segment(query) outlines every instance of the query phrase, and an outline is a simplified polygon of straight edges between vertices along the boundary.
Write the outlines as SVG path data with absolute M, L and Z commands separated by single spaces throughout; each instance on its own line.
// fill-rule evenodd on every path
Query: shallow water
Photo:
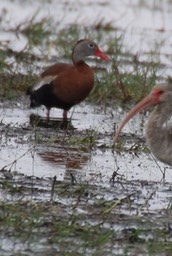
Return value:
M 37 188 L 51 189 L 46 182 L 56 175 L 57 181 L 69 182 L 73 179 L 77 183 L 94 185 L 96 198 L 102 198 L 108 202 L 121 199 L 131 195 L 132 208 L 125 204 L 115 210 L 115 214 L 126 214 L 127 222 L 123 217 L 119 223 L 117 219 L 114 223 L 106 221 L 102 224 L 115 231 L 119 231 L 134 227 L 138 228 L 137 217 L 152 214 L 151 221 L 155 220 L 155 224 L 163 229 L 163 222 L 157 221 L 163 216 L 163 212 L 171 206 L 171 193 L 172 169 L 156 160 L 147 150 L 145 152 L 144 128 L 147 118 L 147 113 L 138 115 L 125 126 L 121 139 L 123 143 L 121 151 L 112 148 L 114 131 L 116 127 L 127 112 L 120 107 L 115 105 L 105 109 L 101 106 L 91 105 L 85 102 L 70 111 L 72 127 L 67 133 L 72 134 L 72 129 L 82 138 L 88 134 L 96 138 L 96 146 L 89 146 L 83 142 L 83 148 L 74 143 L 69 146 L 58 142 L 59 137 L 65 139 L 65 131 L 60 129 L 54 130 L 50 128 L 34 127 L 30 122 L 30 117 L 33 113 L 45 118 L 45 109 L 32 110 L 28 108 L 28 99 L 23 98 L 16 102 L 5 101 L 0 103 L 0 129 L 1 133 L 0 140 L 1 144 L 0 153 L 0 169 L 15 171 L 27 178 L 33 176 L 46 179 L 36 184 Z M 113 27 L 125 32 L 124 45 L 133 54 L 139 53 L 140 60 L 149 60 L 152 56 L 156 58 L 156 53 L 152 53 L 156 46 L 157 52 L 160 52 L 160 64 L 164 65 L 160 72 L 163 77 L 170 75 L 172 70 L 171 47 L 172 43 L 171 22 L 172 3 L 168 1 L 153 1 L 128 0 L 116 1 L 112 0 L 80 1 L 73 0 L 66 3 L 66 0 L 58 1 L 53 0 L 49 1 L 22 1 L 18 0 L 12 1 L 8 0 L 4 1 L 0 0 L 0 11 L 2 15 L 0 40 L 1 44 L 18 51 L 22 50 L 27 44 L 27 38 L 20 33 L 16 35 L 13 30 L 17 25 L 27 21 L 37 12 L 35 21 L 52 16 L 55 22 L 61 21 L 59 29 L 69 24 L 77 23 L 90 26 L 101 21 L 105 24 L 110 23 Z M 8 256 L 11 247 L 15 252 L 13 240 L 1 238 L 1 248 Z M 50 193 L 46 195 L 28 193 L 25 200 L 29 199 L 46 202 L 50 200 Z M 67 206 L 73 203 L 77 198 L 57 196 L 54 200 Z M 63 111 L 52 109 L 51 114 L 51 119 L 60 119 Z M 124 251 L 118 242 L 113 255 L 124 255 Z M 143 145 L 143 150 L 130 150 L 136 139 L 138 145 Z M 90 210 L 79 205 L 75 211 L 85 214 Z M 50 56 L 58 56 L 57 48 L 52 47 L 49 52 Z M 95 225 L 99 221 L 95 217 L 92 221 L 89 215 L 88 221 L 90 225 Z M 5 200 L 14 200 L 14 196 L 5 191 L 6 195 Z M 34 48 L 34 54 L 42 55 L 42 48 Z M 100 46 L 106 50 L 106 38 Z M 21 251 L 22 243 L 15 246 L 17 250 Z M 44 248 L 43 244 L 34 246 L 39 252 L 39 246 Z M 165 222 L 168 222 L 168 216 L 165 215 Z M 7 58 L 9 63 L 15 59 Z M 22 72 L 27 72 L 27 70 L 21 68 Z M 112 178 L 116 172 L 114 183 Z M 43 140 L 47 137 L 48 143 Z M 41 138 L 37 138 L 39 132 Z M 22 198 L 24 194 L 18 196 Z M 150 230 L 151 226 L 146 228 Z
M 72 124 L 77 133 L 81 133 L 82 138 L 82 131 L 97 131 L 99 135 L 96 147 L 90 148 L 83 143 L 83 148 L 79 148 L 74 144 L 69 147 L 64 144 L 58 144 L 58 137 L 63 135 L 66 132 L 58 129 L 53 131 L 49 128 L 34 127 L 29 123 L 29 118 L 32 113 L 45 116 L 45 109 L 41 108 L 35 111 L 29 109 L 24 105 L 17 104 L 14 107 L 1 109 L 1 123 L 0 127 L 1 133 L 0 168 L 2 168 L 24 174 L 21 185 L 25 187 L 26 193 L 24 200 L 35 200 L 41 202 L 49 202 L 51 197 L 51 186 L 48 182 L 49 178 L 56 176 L 57 181 L 61 181 L 65 184 L 70 184 L 72 179 L 78 184 L 86 184 L 93 185 L 95 191 L 91 191 L 96 198 L 92 199 L 90 198 L 85 209 L 82 204 L 77 207 L 76 212 L 82 214 L 88 214 L 90 205 L 97 199 L 102 199 L 108 202 L 113 202 L 114 199 L 119 200 L 129 196 L 132 201 L 132 208 L 128 207 L 128 204 L 115 209 L 115 215 L 122 215 L 127 216 L 119 221 L 107 221 L 103 224 L 105 228 L 109 228 L 120 234 L 126 229 L 139 228 L 140 223 L 137 223 L 137 216 L 145 216 L 152 214 L 151 222 L 155 215 L 159 218 L 163 211 L 168 208 L 171 202 L 171 188 L 172 174 L 171 170 L 159 162 L 156 162 L 152 156 L 148 153 L 130 151 L 126 152 L 117 152 L 111 148 L 112 141 L 114 130 L 114 119 L 117 123 L 122 113 L 120 108 L 113 112 L 114 117 L 112 118 L 112 111 L 107 109 L 105 114 L 100 113 L 99 107 L 87 104 L 83 104 L 76 107 L 72 117 Z M 76 203 L 76 199 L 71 196 L 63 197 L 58 192 L 54 199 L 54 201 L 67 207 Z M 136 130 L 138 135 L 142 137 L 142 129 L 139 125 L 143 116 L 139 115 L 137 127 L 134 122 L 129 124 L 124 131 L 126 134 L 130 132 Z M 19 193 L 15 196 L 4 191 L 1 195 L 6 201 L 23 200 L 23 193 Z M 7 256 L 10 249 L 9 245 L 13 246 L 14 241 L 8 238 L 1 238 L 1 250 L 7 251 Z M 42 194 L 37 192 L 33 193 L 27 191 L 27 187 L 33 189 L 32 180 L 26 181 L 31 176 L 45 179 L 33 183 L 35 188 L 44 190 Z M 29 139 L 37 132 L 43 136 L 48 136 L 48 143 Z M 89 217 L 85 225 L 95 225 L 100 222 L 94 217 L 93 219 Z M 50 113 L 53 118 L 61 117 L 61 111 L 54 110 Z M 25 250 L 21 243 L 15 240 L 17 247 L 13 248 L 14 251 L 20 250 Z M 123 250 L 118 249 L 119 245 L 115 244 L 114 253 L 119 253 L 123 254 Z M 156 227 L 163 228 L 163 222 L 156 220 Z M 40 240 L 38 245 L 34 244 L 34 250 L 40 251 Z M 129 147 L 133 140 L 128 139 L 124 145 Z M 113 183 L 112 181 L 113 172 L 118 172 Z M 14 175 L 13 182 L 18 182 Z M 146 227 L 144 223 L 144 229 L 150 229 L 150 227 Z M 57 138 L 57 143 L 52 142 Z M 165 216 L 165 222 L 168 222 Z
M 15 127 L 22 127 L 26 129 L 30 129 L 33 134 L 34 130 L 29 123 L 29 117 L 32 112 L 40 115 L 45 116 L 45 108 L 40 108 L 39 110 L 33 111 L 26 108 L 22 109 L 17 107 L 1 109 L 1 128 L 4 133 L 1 138 L 1 142 L 2 146 L 1 151 L 1 160 L 0 167 L 7 165 L 14 161 L 16 159 L 18 159 L 13 167 L 13 169 L 20 171 L 27 175 L 33 175 L 41 177 L 51 177 L 56 175 L 58 180 L 63 180 L 67 172 L 72 171 L 76 171 L 78 176 L 85 180 L 90 180 L 93 174 L 101 177 L 100 180 L 106 183 L 111 177 L 113 172 L 119 168 L 119 173 L 125 176 L 127 180 L 136 180 L 161 181 L 163 176 L 164 168 L 166 168 L 165 180 L 172 181 L 172 174 L 170 168 L 159 162 L 155 161 L 154 157 L 147 153 L 135 153 L 131 151 L 118 153 L 111 148 L 114 131 L 114 123 L 119 122 L 120 114 L 114 111 L 114 118 L 112 118 L 110 114 L 98 114 L 100 108 L 83 104 L 83 106 L 75 107 L 75 110 L 72 116 L 72 126 L 79 132 L 86 130 L 101 133 L 97 143 L 97 147 L 91 149 L 83 147 L 83 151 L 79 150 L 75 146 L 69 150 L 69 149 L 58 144 L 51 146 L 51 143 L 44 148 L 44 146 L 35 146 L 29 142 L 29 135 L 21 133 L 16 134 Z M 138 131 L 134 121 L 124 128 L 124 133 L 137 131 L 137 137 L 142 136 L 142 129 Z M 54 109 L 51 113 L 51 118 L 60 117 L 62 112 Z M 49 131 L 44 128 L 42 133 L 46 135 Z M 7 137 L 8 133 L 10 133 L 10 128 L 15 130 Z M 141 122 L 140 118 L 136 118 L 137 122 Z M 54 135 L 58 137 L 58 131 L 56 131 Z M 97 181 L 100 179 L 97 176 Z M 24 154 L 24 156 L 20 158 Z
M 0 13 L 3 17 L 1 24 L 1 33 L 0 38 L 1 42 L 14 50 L 21 51 L 27 44 L 27 38 L 20 33 L 14 34 L 15 27 L 19 25 L 24 24 L 33 17 L 35 22 L 47 18 L 52 18 L 55 22 L 59 22 L 58 30 L 72 24 L 77 24 L 89 26 L 94 26 L 100 22 L 103 24 L 109 24 L 116 29 L 123 32 L 125 35 L 123 40 L 124 48 L 129 49 L 129 51 L 135 55 L 139 54 L 139 61 L 145 61 L 159 58 L 159 52 L 160 54 L 160 63 L 166 65 L 166 68 L 160 72 L 161 76 L 171 75 L 171 70 L 172 66 L 171 61 L 171 45 L 172 41 L 171 24 L 171 19 L 172 5 L 171 1 L 166 0 L 162 1 L 152 1 L 130 0 L 116 1 L 110 0 L 104 1 L 100 0 L 92 1 L 77 1 L 75 0 L 66 2 L 65 0 L 58 2 L 54 0 L 48 1 L 12 1 L 8 0 L 4 1 L 0 0 Z M 51 46 L 47 54 L 52 55 L 58 55 L 57 48 Z M 41 46 L 34 48 L 34 53 L 40 55 L 43 53 Z M 101 46 L 104 47 L 106 43 L 106 39 L 104 38 Z M 157 53 L 153 52 L 156 48 Z M 82 35 L 85 37 L 88 35 Z

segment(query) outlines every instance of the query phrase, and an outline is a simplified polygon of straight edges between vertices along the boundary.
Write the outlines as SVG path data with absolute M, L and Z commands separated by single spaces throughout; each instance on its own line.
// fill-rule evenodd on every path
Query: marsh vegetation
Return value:
M 116 127 L 127 109 L 147 94 L 155 83 L 171 81 L 171 55 L 166 51 L 171 43 L 171 36 L 166 40 L 169 31 L 155 29 L 156 37 L 145 51 L 135 51 L 135 45 L 126 43 L 127 29 L 120 27 L 113 22 L 99 18 L 91 22 L 81 24 L 74 21 L 66 23 L 66 17 L 71 18 L 71 13 L 75 13 L 78 7 L 62 1 L 58 9 L 63 11 L 63 17 L 59 15 L 59 20 L 53 16 L 43 15 L 39 17 L 39 10 L 35 10 L 34 1 L 31 1 L 33 12 L 32 16 L 13 25 L 3 22 L 8 20 L 9 7 L 2 4 L 0 26 L 3 35 L 0 39 L 0 104 L 1 108 L 0 129 L 1 153 L 0 191 L 1 195 L 0 220 L 0 255 L 7 255 L 114 255 L 157 255 L 166 256 L 172 254 L 171 213 L 171 187 L 172 177 L 170 168 L 158 163 L 151 155 L 145 143 L 143 129 L 146 112 L 129 126 L 131 132 L 126 130 L 116 148 L 113 147 L 113 137 Z M 27 89 L 37 81 L 42 70 L 49 65 L 59 61 L 70 62 L 71 49 L 77 40 L 84 37 L 91 38 L 100 45 L 112 59 L 108 64 L 98 60 L 88 59 L 87 61 L 95 71 L 95 87 L 85 102 L 71 111 L 71 119 L 66 127 L 57 126 L 58 111 L 52 112 L 51 122 L 45 128 L 44 107 L 33 113 L 28 107 L 28 99 L 25 94 Z M 137 12 L 139 8 L 146 12 L 153 8 L 149 1 L 136 1 L 138 4 L 128 3 L 129 8 L 133 8 Z M 110 13 L 111 1 L 103 2 L 98 0 L 95 5 Z M 29 6 L 21 1 L 5 1 L 24 10 Z M 165 12 L 159 0 L 155 7 L 158 13 Z M 44 11 L 49 3 L 42 1 Z M 86 3 L 81 6 L 84 10 L 89 7 Z M 144 31 L 145 38 L 150 32 Z M 171 1 L 169 1 L 169 10 L 171 10 Z M 53 7 L 54 1 L 50 1 Z

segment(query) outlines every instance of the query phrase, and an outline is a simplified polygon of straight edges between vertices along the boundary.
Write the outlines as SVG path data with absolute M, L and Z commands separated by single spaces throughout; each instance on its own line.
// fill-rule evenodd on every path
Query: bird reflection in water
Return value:
M 63 120 L 62 118 L 52 118 L 48 120 L 48 123 L 46 118 L 39 116 L 41 115 L 31 114 L 30 117 L 30 122 L 31 126 L 35 126 L 45 128 L 50 128 L 59 129 L 57 128 L 64 130 L 73 130 L 75 129 L 70 119 Z
M 69 150 L 63 150 L 56 152 L 47 151 L 39 153 L 40 157 L 45 161 L 48 162 L 54 166 L 58 166 L 65 169 L 66 170 L 82 170 L 83 167 L 87 162 L 90 158 L 90 152 L 86 152 L 82 151 L 82 152 L 77 150 L 71 149 L 67 149 Z

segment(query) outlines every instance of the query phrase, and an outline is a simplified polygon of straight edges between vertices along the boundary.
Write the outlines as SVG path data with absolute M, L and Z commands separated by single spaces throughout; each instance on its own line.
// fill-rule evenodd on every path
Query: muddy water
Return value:
M 118 172 L 126 178 L 130 180 L 136 179 L 140 180 L 159 181 L 162 179 L 165 167 L 165 179 L 172 182 L 172 174 L 169 168 L 157 161 L 148 153 L 133 153 L 132 151 L 120 153 L 120 154 L 111 148 L 115 121 L 118 122 L 121 115 L 120 109 L 118 113 L 114 111 L 114 118 L 111 117 L 110 110 L 108 114 L 97 114 L 101 111 L 95 106 L 84 105 L 75 108 L 74 113 L 71 112 L 72 116 L 72 125 L 78 132 L 85 130 L 92 131 L 100 134 L 96 149 L 83 149 L 83 151 L 74 146 L 70 150 L 67 148 L 57 144 L 52 146 L 51 143 L 45 147 L 43 146 L 35 147 L 33 143 L 29 143 L 27 131 L 24 135 L 21 131 L 16 132 L 17 127 L 30 130 L 33 134 L 34 129 L 29 122 L 29 116 L 33 113 L 43 116 L 45 116 L 45 109 L 41 108 L 37 111 L 32 111 L 26 108 L 19 108 L 17 107 L 1 109 L 1 127 L 2 135 L 1 140 L 2 144 L 1 151 L 1 158 L 0 167 L 2 168 L 7 165 L 17 160 L 15 164 L 12 166 L 12 170 L 19 171 L 27 175 L 33 175 L 41 177 L 51 177 L 56 175 L 58 180 L 63 180 L 69 171 L 75 171 L 80 178 L 89 181 L 94 174 L 97 182 L 102 181 L 104 182 L 109 181 L 114 171 L 115 171 L 119 168 Z M 139 131 L 133 122 L 128 125 L 124 130 L 124 134 L 127 134 L 127 131 L 136 131 L 137 137 L 141 136 L 142 129 Z M 61 117 L 61 110 L 52 110 L 51 115 L 52 118 Z M 128 147 L 131 147 L 132 143 L 132 139 L 128 139 Z M 45 137 L 49 131 L 44 128 Z M 55 135 L 58 138 L 58 130 Z M 141 123 L 141 118 L 137 120 Z M 64 131 L 59 131 L 61 133 Z M 125 146 L 127 147 L 127 142 Z
M 49 143 L 38 142 L 30 139 L 31 135 L 35 134 L 35 129 L 30 123 L 29 118 L 32 113 L 37 114 L 41 116 L 45 116 L 45 109 L 41 108 L 36 111 L 30 111 L 27 107 L 22 105 L 1 109 L 1 123 L 0 127 L 1 133 L 0 168 L 3 168 L 30 176 L 42 177 L 46 179 L 56 176 L 58 181 L 70 181 L 72 176 L 75 182 L 87 182 L 95 186 L 109 189 L 112 185 L 112 176 L 114 172 L 118 172 L 115 181 L 121 192 L 122 186 L 127 187 L 128 193 L 140 194 L 137 197 L 137 204 L 144 205 L 146 198 L 153 194 L 149 200 L 149 211 L 154 211 L 163 209 L 168 207 L 170 198 L 170 182 L 172 182 L 172 173 L 170 169 L 153 158 L 149 153 L 129 151 L 130 152 L 117 152 L 111 148 L 114 129 L 114 119 L 117 123 L 121 115 L 124 114 L 120 108 L 113 112 L 114 118 L 110 109 L 106 114 L 100 113 L 99 107 L 81 104 L 83 105 L 76 107 L 74 113 L 70 112 L 72 115 L 72 125 L 78 133 L 86 130 L 99 132 L 99 136 L 96 143 L 96 147 L 90 148 L 86 146 L 78 149 L 77 144 L 70 147 L 56 143 L 52 143 L 52 136 L 54 141 L 59 136 L 66 132 L 62 130 L 51 131 L 53 129 L 36 127 L 36 131 L 46 136 L 50 132 Z M 131 122 L 124 131 L 125 135 L 130 131 L 136 131 L 138 137 L 143 137 L 139 124 L 142 119 L 141 115 L 138 119 L 138 126 Z M 51 117 L 55 119 L 61 117 L 61 111 L 56 110 L 52 110 Z M 126 139 L 125 148 L 132 146 L 133 139 Z M 107 193 L 106 196 L 109 201 L 113 195 Z M 124 211 L 125 215 L 130 212 Z M 120 193 L 119 197 L 124 195 Z
M 133 0 L 129 0 L 115 1 L 111 0 L 103 1 L 102 0 L 90 1 L 75 0 L 66 2 L 65 0 L 60 1 L 57 6 L 57 0 L 45 1 L 12 1 L 8 0 L 4 1 L 0 0 L 0 13 L 3 18 L 1 22 L 2 32 L 0 35 L 0 40 L 11 49 L 19 51 L 25 48 L 27 44 L 27 38 L 20 33 L 15 34 L 12 30 L 20 24 L 25 23 L 33 17 L 35 22 L 47 18 L 52 18 L 55 22 L 59 22 L 58 30 L 72 24 L 76 24 L 90 26 L 94 26 L 99 23 L 106 24 L 112 24 L 110 25 L 124 34 L 123 44 L 125 48 L 135 55 L 139 54 L 140 61 L 145 61 L 153 59 L 157 61 L 160 57 L 160 63 L 166 65 L 166 68 L 160 72 L 161 76 L 171 75 L 171 44 L 172 40 L 171 25 L 171 19 L 172 5 L 170 0 L 159 1 L 149 0 L 151 1 Z M 51 46 L 46 53 L 46 49 L 43 50 L 45 54 L 58 56 L 57 47 Z M 41 47 L 34 48 L 34 53 L 37 54 L 42 55 L 42 51 Z M 104 38 L 102 44 L 105 48 L 106 42 L 106 38 Z M 156 48 L 157 53 L 154 52 Z
M 19 104 L 12 107 L 1 107 L 0 114 L 1 143 L 0 156 L 0 168 L 5 167 L 28 175 L 32 175 L 40 177 L 52 177 L 56 175 L 58 180 L 63 180 L 69 178 L 70 173 L 74 173 L 80 181 L 86 181 L 104 186 L 110 186 L 109 181 L 114 171 L 118 171 L 119 175 L 128 181 L 132 180 L 161 182 L 162 181 L 172 182 L 172 172 L 170 168 L 156 161 L 150 153 L 135 153 L 132 151 L 119 153 L 111 149 L 112 141 L 114 130 L 114 125 L 119 123 L 125 113 L 123 110 L 115 106 L 108 110 L 106 114 L 99 108 L 95 106 L 85 105 L 77 106 L 72 116 L 72 124 L 78 132 L 87 130 L 99 132 L 101 135 L 98 140 L 98 147 L 86 150 L 82 150 L 78 151 L 75 147 L 69 151 L 64 147 L 59 147 L 58 143 L 55 148 L 50 145 L 44 146 L 36 146 L 28 140 L 31 133 L 34 131 L 29 122 L 29 117 L 31 112 L 27 107 Z M 141 59 L 145 60 L 155 46 L 155 42 L 158 42 L 158 49 L 161 53 L 160 57 L 161 63 L 166 65 L 165 72 L 163 69 L 163 76 L 171 75 L 171 46 L 172 42 L 171 25 L 171 18 L 172 6 L 166 1 L 137 1 L 126 0 L 124 1 L 79 1 L 70 1 L 66 6 L 66 1 L 60 1 L 58 8 L 60 15 L 57 16 L 56 1 L 46 2 L 48 1 L 30 1 L 16 1 L 0 0 L 0 10 L 3 14 L 5 10 L 5 15 L 1 25 L 4 31 L 17 25 L 29 19 L 38 11 L 36 20 L 49 16 L 53 17 L 55 21 L 59 20 L 63 20 L 62 27 L 75 22 L 90 25 L 102 20 L 105 24 L 109 22 L 115 27 L 119 28 L 125 32 L 124 45 L 132 50 L 133 54 L 141 54 Z M 27 43 L 27 39 L 18 33 L 17 37 L 14 32 L 3 32 L 0 36 L 0 40 L 15 50 L 22 50 Z M 135 120 L 130 122 L 126 127 L 123 132 L 127 134 L 131 132 L 136 133 L 137 137 L 144 138 L 142 122 L 146 117 L 139 115 Z M 168 188 L 169 184 L 164 188 L 164 183 L 159 183 L 157 191 L 161 196 L 157 195 L 152 204 L 152 209 L 165 207 L 168 202 L 162 203 L 167 194 L 161 192 Z M 61 117 L 61 111 L 53 110 L 51 113 L 52 118 Z M 128 148 L 132 145 L 132 140 L 128 139 L 125 146 Z M 35 113 L 44 116 L 45 114 L 44 110 L 40 109 Z M 34 53 L 40 54 L 39 49 L 35 49 Z M 21 133 L 14 129 L 24 129 Z M 44 130 L 45 136 L 50 130 Z M 54 48 L 52 48 L 52 54 L 56 53 Z M 158 201 L 158 197 L 163 199 Z
M 1 110 L 1 127 L 3 134 L 1 139 L 3 146 L 1 150 L 1 162 L 0 164 L 1 168 L 6 165 L 12 163 L 16 159 L 18 159 L 13 169 L 20 170 L 25 174 L 46 177 L 57 175 L 57 179 L 63 180 L 67 170 L 80 170 L 86 172 L 88 168 L 92 169 L 96 164 L 92 162 L 92 155 L 97 157 L 97 153 L 89 150 L 86 152 L 77 152 L 77 149 L 71 149 L 69 153 L 67 148 L 63 148 L 59 145 L 53 150 L 50 145 L 45 148 L 35 149 L 32 144 L 28 144 L 28 135 L 20 133 L 16 134 L 15 127 L 24 127 L 34 131 L 34 128 L 30 124 L 29 118 L 32 113 L 44 117 L 46 112 L 44 108 L 41 108 L 37 111 L 31 111 L 26 108 L 25 109 L 14 107 L 9 109 L 7 108 Z M 98 114 L 96 108 L 91 106 L 75 107 L 75 113 L 70 113 L 72 116 L 72 126 L 79 131 L 92 129 L 92 130 L 102 134 L 102 140 L 100 140 L 100 146 L 105 140 L 103 134 L 111 134 L 113 123 L 109 116 L 104 114 Z M 57 110 L 51 110 L 51 119 L 58 117 L 61 118 L 62 112 Z M 10 131 L 10 126 L 15 132 L 8 138 L 7 136 Z M 58 131 L 56 135 L 58 139 Z M 45 133 L 47 132 L 45 127 Z M 4 132 L 5 128 L 7 132 Z M 109 143 L 111 142 L 109 137 Z M 27 153 L 23 155 L 26 151 Z

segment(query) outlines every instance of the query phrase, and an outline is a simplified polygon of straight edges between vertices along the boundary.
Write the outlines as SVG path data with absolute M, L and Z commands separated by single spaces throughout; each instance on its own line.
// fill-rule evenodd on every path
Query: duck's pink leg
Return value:
M 65 109 L 63 112 L 63 121 L 67 121 L 67 111 Z
M 47 110 L 46 116 L 47 122 L 49 121 L 50 111 L 50 109 L 48 107 Z

